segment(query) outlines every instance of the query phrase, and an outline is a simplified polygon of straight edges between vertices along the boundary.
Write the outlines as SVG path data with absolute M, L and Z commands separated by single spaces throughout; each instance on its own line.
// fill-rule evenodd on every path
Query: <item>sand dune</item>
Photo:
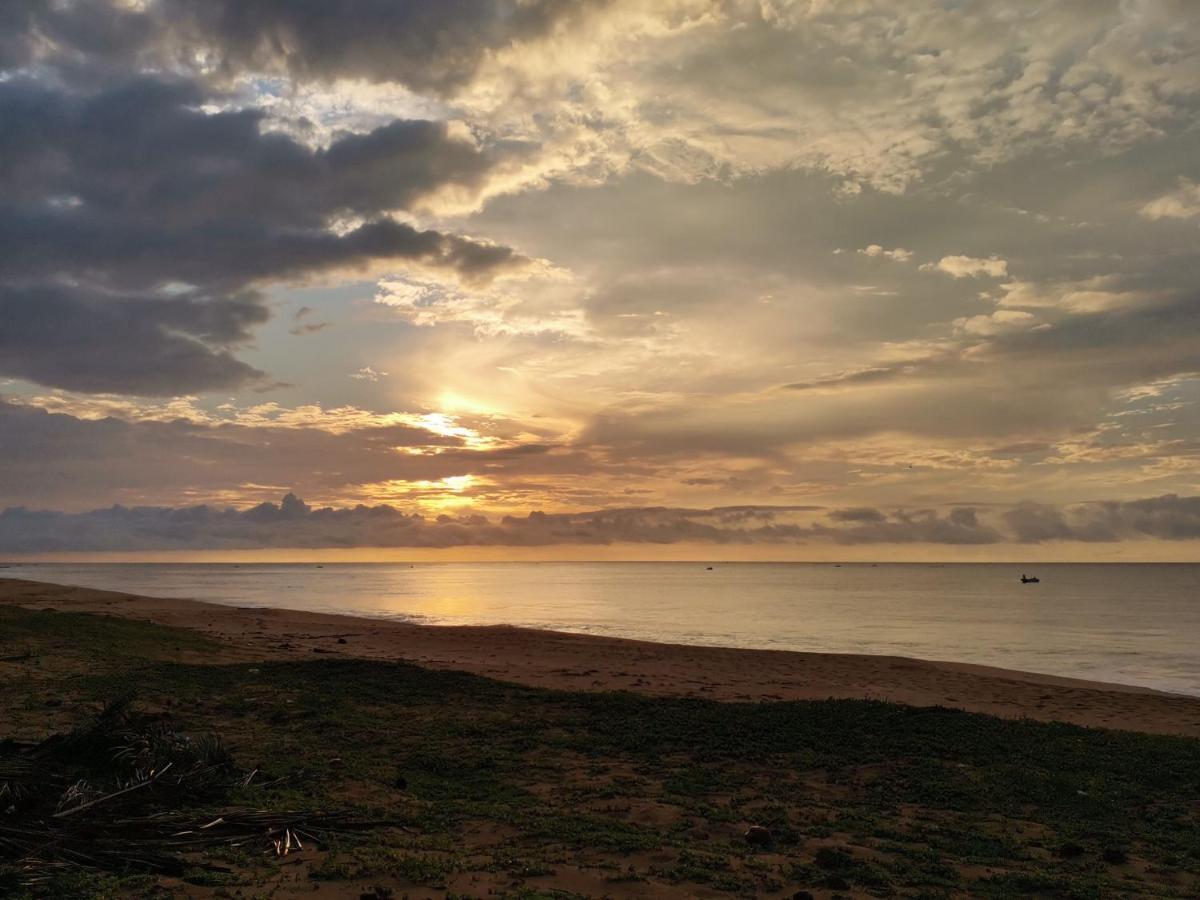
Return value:
M 281 609 L 240 608 L 187 600 L 154 598 L 4 578 L 0 582 L 0 603 L 114 615 L 192 629 L 220 638 L 226 650 L 213 662 L 273 658 L 310 658 L 314 653 L 357 658 L 404 660 L 431 668 L 459 670 L 528 685 L 583 691 L 625 690 L 654 695 L 686 695 L 722 701 L 753 701 L 869 698 L 922 706 L 941 705 L 1010 718 L 1024 718 L 1157 733 L 1200 736 L 1200 699 L 1161 693 L 1146 689 L 957 663 L 884 656 L 790 652 L 675 645 L 509 627 L 440 627 Z

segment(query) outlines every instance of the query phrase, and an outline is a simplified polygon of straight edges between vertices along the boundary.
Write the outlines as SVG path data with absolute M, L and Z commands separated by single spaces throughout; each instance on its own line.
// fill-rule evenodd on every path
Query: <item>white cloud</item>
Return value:
M 1001 309 L 989 315 L 978 315 L 971 317 L 965 317 L 954 320 L 953 324 L 956 330 L 970 335 L 989 336 L 1027 330 L 1037 322 L 1036 318 L 1031 314 L 1023 311 Z
M 352 406 L 325 407 L 318 403 L 288 407 L 272 402 L 243 407 L 228 401 L 210 410 L 200 405 L 197 397 L 185 397 L 163 402 L 134 399 L 116 395 L 90 395 L 55 391 L 47 394 L 28 396 L 8 396 L 2 399 L 6 404 L 42 410 L 90 421 L 117 419 L 132 422 L 185 423 L 198 426 L 236 426 L 244 428 L 312 429 L 337 434 L 372 428 L 405 427 L 421 430 L 435 436 L 460 438 L 469 447 L 491 446 L 494 442 L 474 429 L 462 425 L 458 416 L 445 412 L 377 412 Z M 379 378 L 388 374 L 365 367 L 351 376 L 374 380 L 363 372 Z
M 908 262 L 913 256 L 913 252 L 903 248 L 886 249 L 878 244 L 871 244 L 866 247 L 858 250 L 857 253 L 874 258 L 884 258 L 899 262 Z
M 510 182 L 531 185 L 541 178 L 568 178 L 592 184 L 633 168 L 683 182 L 734 177 L 796 166 L 828 172 L 841 186 L 834 191 L 849 199 L 866 187 L 900 194 L 951 155 L 965 159 L 961 172 L 984 170 L 1037 149 L 1085 146 L 1111 152 L 1153 139 L 1190 114 L 1190 102 L 1200 91 L 1200 29 L 1188 26 L 1195 6 L 1167 0 L 1094 4 L 955 4 L 869 0 L 841 3 L 768 3 L 757 0 L 617 0 L 594 8 L 541 41 L 502 48 L 485 59 L 475 82 L 454 99 L 476 125 L 541 144 L 540 160 Z
M 557 334 L 584 338 L 590 330 L 579 307 L 575 288 L 568 274 L 547 265 L 519 277 L 495 282 L 485 287 L 469 287 L 410 273 L 393 275 L 378 281 L 374 302 L 392 309 L 406 320 L 420 328 L 455 323 L 468 324 L 479 336 Z
M 1176 189 L 1144 205 L 1140 210 L 1140 214 L 1145 218 L 1153 220 L 1166 219 L 1190 219 L 1200 216 L 1200 184 L 1182 177 Z
M 943 256 L 937 263 L 925 263 L 920 268 L 924 271 L 940 271 L 956 278 L 987 276 L 992 277 L 1001 277 L 1007 275 L 1007 261 L 996 256 L 985 258 L 976 258 L 963 255 Z
M 1000 285 L 1002 293 L 997 302 L 1001 307 L 1016 308 L 1056 308 L 1070 313 L 1085 314 L 1132 308 L 1152 302 L 1161 295 L 1157 292 L 1119 288 L 1119 279 L 1111 275 L 1102 275 L 1083 280 L 1048 283 L 1041 284 L 1017 280 Z

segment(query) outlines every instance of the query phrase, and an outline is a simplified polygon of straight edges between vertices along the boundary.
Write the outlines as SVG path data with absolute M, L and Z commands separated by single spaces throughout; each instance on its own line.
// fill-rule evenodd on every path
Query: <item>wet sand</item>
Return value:
M 335 657 L 401 660 L 436 669 L 457 670 L 532 686 L 583 691 L 625 690 L 653 695 L 692 696 L 721 701 L 756 701 L 867 698 L 921 706 L 939 705 L 995 715 L 1155 733 L 1200 736 L 1200 699 L 1162 693 L 1139 687 L 1108 684 L 959 663 L 920 660 L 901 657 L 739 649 L 667 644 L 501 626 L 428 626 L 348 616 L 277 609 L 241 608 L 189 600 L 156 598 L 12 579 L 0 579 L 0 603 L 33 608 L 106 614 L 195 630 L 218 639 L 225 649 L 211 658 L 214 663 L 257 659 Z

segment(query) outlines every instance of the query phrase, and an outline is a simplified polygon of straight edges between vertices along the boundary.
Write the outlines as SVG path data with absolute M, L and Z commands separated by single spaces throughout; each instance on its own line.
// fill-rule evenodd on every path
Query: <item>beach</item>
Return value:
M 1020 584 L 1021 568 L 1012 564 L 843 564 L 625 562 L 489 563 L 444 561 L 428 563 L 318 564 L 25 564 L 0 570 L 6 578 L 83 586 L 133 595 L 198 600 L 221 605 L 323 613 L 418 625 L 455 626 L 507 626 L 664 644 L 799 652 L 812 654 L 940 660 L 1150 688 L 1167 693 L 1200 696 L 1200 605 L 1200 565 L 1047 565 L 1039 567 L 1040 584 Z
M 919 706 L 944 706 L 999 716 L 1200 737 L 1200 699 L 1126 686 L 959 663 L 879 656 L 734 649 L 657 643 L 501 626 L 477 627 L 426 626 L 386 620 L 272 608 L 241 608 L 174 598 L 150 598 L 85 588 L 0 579 L 0 603 L 120 616 L 188 629 L 218 638 L 229 659 L 309 659 L 315 654 L 371 660 L 402 660 L 435 669 L 462 671 L 530 686 L 564 690 L 607 691 L 620 690 L 656 696 L 684 696 L 726 701 L 873 699 Z
M 1194 897 L 1200 888 L 1200 860 L 1194 852 L 1200 767 L 1200 699 L 1029 673 L 903 658 L 686 646 L 507 627 L 447 627 L 281 609 L 244 608 L 7 579 L 0 581 L 0 798 L 0 893 L 18 898 L 397 898 L 769 898 L 1097 896 Z

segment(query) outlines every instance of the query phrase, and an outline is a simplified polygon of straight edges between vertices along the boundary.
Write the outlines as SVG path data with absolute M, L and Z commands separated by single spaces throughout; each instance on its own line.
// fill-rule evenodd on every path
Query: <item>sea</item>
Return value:
M 1200 564 L 994 564 L 594 562 L 439 562 L 358 564 L 14 564 L 0 570 L 0 575 L 165 597 L 184 597 L 231 605 L 321 611 L 434 625 L 503 624 L 675 643 L 783 650 L 889 655 L 973 663 L 1200 695 Z M 1039 577 L 1039 583 L 1021 584 L 1022 574 Z

